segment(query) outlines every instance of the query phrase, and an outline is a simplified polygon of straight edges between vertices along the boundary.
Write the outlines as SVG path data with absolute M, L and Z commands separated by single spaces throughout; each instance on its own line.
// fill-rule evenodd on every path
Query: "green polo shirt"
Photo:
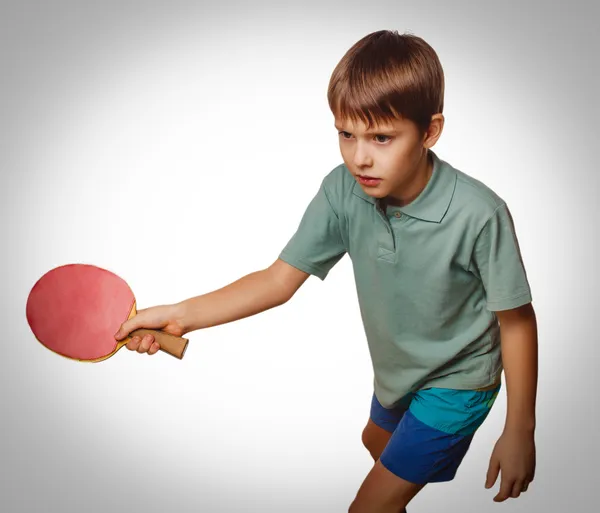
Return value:
M 324 178 L 318 191 L 308 206 L 295 233 L 278 258 L 297 268 L 324 280 L 331 269 L 346 253 L 351 258 L 361 314 L 374 372 L 374 391 L 381 404 L 388 409 L 407 393 L 430 387 L 473 389 L 494 384 L 502 372 L 499 323 L 495 311 L 511 309 L 533 301 L 509 209 L 504 201 L 483 183 L 456 169 L 429 150 L 433 163 L 433 173 L 426 186 L 415 200 L 403 207 L 389 206 L 384 213 L 379 201 L 366 194 L 344 164 L 337 166 Z

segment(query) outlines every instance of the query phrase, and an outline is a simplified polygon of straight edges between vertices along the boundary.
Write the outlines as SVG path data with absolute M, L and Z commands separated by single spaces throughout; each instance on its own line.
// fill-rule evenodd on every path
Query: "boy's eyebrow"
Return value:
M 398 130 L 391 128 L 389 129 L 380 129 L 378 130 L 374 129 L 365 131 L 364 133 L 369 135 L 374 134 L 394 134 L 398 133 Z M 334 125 L 337 130 L 342 131 L 347 131 L 342 128 L 337 126 L 338 125 Z

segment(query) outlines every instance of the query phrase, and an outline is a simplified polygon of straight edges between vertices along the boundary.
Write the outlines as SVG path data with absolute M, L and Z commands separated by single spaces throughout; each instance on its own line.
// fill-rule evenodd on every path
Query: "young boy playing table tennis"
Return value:
M 381 30 L 366 36 L 350 48 L 332 73 L 327 96 L 335 119 L 343 162 L 326 175 L 294 234 L 271 267 L 252 273 L 221 289 L 174 304 L 145 309 L 123 324 L 116 336 L 119 341 L 136 328 L 159 328 L 176 335 L 237 320 L 286 303 L 311 274 L 322 280 L 346 253 L 351 257 L 361 314 L 374 371 L 374 387 L 370 415 L 361 439 L 375 461 L 350 506 L 349 513 L 399 513 L 427 483 L 452 481 L 477 429 L 485 419 L 501 387 L 502 370 L 506 376 L 507 414 L 504 429 L 492 452 L 485 487 L 492 487 L 501 472 L 500 489 L 493 501 L 500 502 L 526 491 L 535 471 L 535 403 L 537 383 L 537 330 L 530 289 L 507 203 L 486 185 L 449 165 L 431 150 L 441 135 L 443 123 L 444 74 L 435 51 L 419 37 Z M 131 339 L 127 348 L 155 354 L 159 346 L 149 337 Z

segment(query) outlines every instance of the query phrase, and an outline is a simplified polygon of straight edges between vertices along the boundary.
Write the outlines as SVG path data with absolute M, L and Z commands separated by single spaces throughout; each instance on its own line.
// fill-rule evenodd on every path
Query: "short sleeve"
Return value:
M 324 179 L 317 193 L 309 204 L 295 233 L 281 252 L 279 258 L 291 265 L 303 271 L 316 276 L 323 280 L 334 266 L 347 252 L 341 236 L 339 218 L 331 205 Z
M 475 243 L 470 266 L 470 270 L 482 281 L 485 292 L 488 311 L 498 311 L 512 309 L 528 303 L 532 300 L 531 292 L 521 254 L 512 217 L 506 203 L 498 207 L 479 233 Z

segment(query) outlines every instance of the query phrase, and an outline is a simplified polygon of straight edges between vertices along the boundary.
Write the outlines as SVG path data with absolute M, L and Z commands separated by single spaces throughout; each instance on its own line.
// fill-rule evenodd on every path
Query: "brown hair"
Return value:
M 410 34 L 399 35 L 397 31 L 381 30 L 367 35 L 354 44 L 345 54 L 332 73 L 327 95 L 330 108 L 335 116 L 341 119 L 362 120 L 370 129 L 379 123 L 402 118 L 412 120 L 423 133 L 427 129 L 434 114 L 443 112 L 444 84 L 444 73 L 439 59 L 433 48 L 422 39 Z

